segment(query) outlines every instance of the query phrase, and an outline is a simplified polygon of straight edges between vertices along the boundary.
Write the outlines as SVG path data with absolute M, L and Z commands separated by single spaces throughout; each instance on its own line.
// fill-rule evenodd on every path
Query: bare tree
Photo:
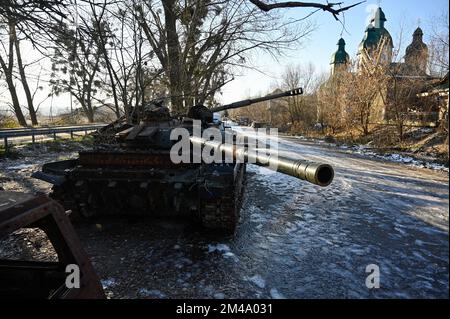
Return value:
M 96 1 L 89 0 L 89 4 L 92 15 L 92 19 L 95 30 L 90 31 L 99 33 L 93 38 L 96 40 L 96 44 L 104 60 L 110 83 L 110 86 L 113 97 L 114 103 L 114 110 L 117 118 L 121 117 L 118 95 L 116 87 L 116 80 L 110 56 L 107 47 L 112 37 L 111 26 L 108 22 L 108 17 L 105 18 L 108 1 L 104 0 L 100 5 L 99 12 L 97 10 Z
M 17 61 L 17 68 L 19 72 L 21 81 L 26 97 L 28 110 L 30 117 L 32 125 L 38 125 L 38 121 L 35 108 L 33 104 L 33 99 L 32 94 L 30 89 L 25 71 L 25 66 L 23 62 L 21 52 L 20 45 L 20 41 L 15 33 L 14 38 L 15 38 L 14 43 Z M 15 27 L 12 32 L 16 32 Z
M 343 126 L 344 122 L 343 117 L 344 112 L 343 111 L 342 95 L 343 90 L 342 79 L 333 76 L 327 78 L 323 84 L 319 88 L 317 92 L 318 105 L 317 115 L 317 119 L 323 129 L 326 127 L 330 130 L 332 134 L 336 134 Z
M 83 17 L 82 22 L 84 27 L 79 27 L 74 30 L 65 25 L 59 26 L 65 30 L 59 34 L 59 46 L 54 47 L 54 55 L 52 58 L 52 77 L 51 82 L 54 94 L 59 94 L 63 92 L 69 92 L 74 96 L 81 106 L 89 122 L 94 122 L 94 111 L 93 101 L 101 86 L 102 81 L 99 79 L 101 66 L 101 51 L 95 44 L 92 33 L 92 21 L 87 17 Z
M 428 109 L 433 105 L 423 105 L 423 102 L 418 98 L 418 94 L 426 88 L 427 78 L 413 74 L 405 74 L 400 66 L 402 64 L 395 64 L 391 67 L 386 69 L 386 77 L 387 89 L 383 91 L 382 96 L 385 102 L 388 121 L 392 120 L 396 125 L 399 138 L 401 142 L 404 140 L 405 127 L 411 120 L 411 115 L 416 111 L 421 113 L 429 111 Z
M 312 127 L 316 120 L 317 109 L 311 94 L 314 92 L 317 79 L 317 76 L 313 63 L 295 66 L 288 66 L 282 76 L 282 87 L 286 89 L 292 89 L 302 87 L 304 91 L 303 95 L 292 97 L 286 100 L 287 111 L 289 115 L 290 122 L 292 123 L 301 122 L 304 129 Z
M 449 20 L 448 9 L 447 11 L 438 16 L 433 18 L 431 24 L 431 33 L 429 37 L 430 41 L 429 42 L 429 60 L 431 73 L 440 77 L 444 76 L 449 70 Z
M 55 0 L 2 0 L 0 3 L 0 28 L 6 31 L 8 40 L 2 39 L 4 53 L 0 54 L 0 63 L 11 95 L 12 107 L 20 124 L 24 126 L 27 125 L 22 110 L 21 110 L 16 88 L 14 84 L 14 73 L 16 67 L 19 72 L 20 78 L 26 97 L 28 111 L 33 125 L 37 125 L 38 122 L 32 96 L 25 71 L 25 67 L 21 53 L 19 36 L 30 41 L 35 48 L 44 46 L 40 41 L 41 38 L 53 39 L 58 30 L 56 24 L 67 17 L 66 8 L 69 1 Z M 15 65 L 14 53 L 17 59 L 17 65 Z M 4 45 L 5 42 L 10 44 Z
M 18 121 L 21 126 L 28 126 L 21 108 L 17 93 L 16 87 L 14 81 L 14 77 L 13 73 L 14 69 L 14 48 L 16 41 L 15 21 L 10 18 L 7 18 L 7 25 L 0 24 L 0 28 L 5 31 L 6 31 L 7 45 L 4 44 L 3 36 L 1 36 L 2 41 L 1 42 L 4 51 L 0 55 L 0 63 L 8 88 L 11 97 L 12 105 L 15 114 Z
M 45 39 L 56 39 L 56 35 L 59 31 L 58 27 L 61 22 L 70 18 L 70 12 L 66 9 L 72 4 L 73 0 L 2 0 L 0 3 L 0 20 L 10 19 L 14 22 L 18 31 L 24 35 L 26 39 L 30 41 L 34 47 L 45 48 L 45 44 L 40 40 Z M 77 0 L 81 2 L 85 0 Z
M 158 66 L 153 63 L 153 50 L 146 42 L 143 34 L 142 25 L 138 22 L 137 1 L 129 0 L 119 2 L 86 0 L 88 5 L 81 8 L 84 23 L 81 27 L 86 30 L 85 34 L 91 36 L 94 43 L 100 54 L 102 70 L 106 72 L 102 86 L 102 90 L 112 97 L 114 104 L 113 109 L 118 119 L 123 113 L 129 123 L 133 112 L 135 118 L 140 118 L 142 107 L 159 90 L 158 85 L 161 73 Z M 91 20 L 92 24 L 86 23 Z
M 174 0 L 165 0 L 160 2 L 154 1 L 148 2 L 146 6 L 139 6 L 139 18 L 147 39 L 153 50 L 165 74 L 174 112 L 182 113 L 185 107 L 195 104 L 203 104 L 207 98 L 214 95 L 231 77 L 233 68 L 245 65 L 250 51 L 257 49 L 265 50 L 274 54 L 279 54 L 291 44 L 300 39 L 312 30 L 311 25 L 306 23 L 297 30 L 290 30 L 281 20 L 274 17 L 268 19 L 267 15 L 255 7 L 251 9 L 244 0 L 235 0 L 224 2 L 201 0 L 178 1 Z

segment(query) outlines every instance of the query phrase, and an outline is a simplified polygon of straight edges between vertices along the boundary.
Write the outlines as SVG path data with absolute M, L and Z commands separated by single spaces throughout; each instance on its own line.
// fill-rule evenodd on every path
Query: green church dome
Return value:
M 346 44 L 343 38 L 340 38 L 337 44 L 338 46 L 338 50 L 332 55 L 330 64 L 344 64 L 348 62 L 350 58 L 348 53 L 345 50 L 345 44 Z
M 359 46 L 359 53 L 364 49 L 372 48 L 376 47 L 383 37 L 387 39 L 387 45 L 393 47 L 393 42 L 392 38 L 390 34 L 384 26 L 385 21 L 387 21 L 384 13 L 381 8 L 378 8 L 374 16 L 371 21 L 371 23 L 366 29 L 364 37 Z

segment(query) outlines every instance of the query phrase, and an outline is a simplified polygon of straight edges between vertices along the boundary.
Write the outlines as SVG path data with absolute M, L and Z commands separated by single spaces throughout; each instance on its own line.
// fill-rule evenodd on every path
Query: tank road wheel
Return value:
M 49 195 L 49 197 L 55 200 L 63 206 L 66 210 L 70 210 L 72 211 L 72 215 L 71 216 L 75 215 L 79 215 L 80 211 L 75 199 L 71 196 L 70 197 L 71 192 L 64 184 L 62 185 L 55 185 L 52 187 L 52 191 Z
M 51 198 L 57 201 L 67 210 L 72 210 L 72 215 L 71 213 L 72 218 L 80 217 L 85 218 L 90 218 L 99 214 L 102 206 L 102 201 L 99 195 L 96 193 L 83 190 L 82 192 L 74 192 L 70 186 L 64 184 L 62 185 L 53 185 L 52 191 L 49 195 Z M 72 196 L 76 193 L 76 197 Z
M 85 203 L 81 203 L 79 206 L 79 210 L 81 214 L 84 218 L 90 218 L 96 215 L 97 215 L 98 204 L 98 200 L 97 196 L 93 193 L 91 193 L 87 196 L 87 200 Z

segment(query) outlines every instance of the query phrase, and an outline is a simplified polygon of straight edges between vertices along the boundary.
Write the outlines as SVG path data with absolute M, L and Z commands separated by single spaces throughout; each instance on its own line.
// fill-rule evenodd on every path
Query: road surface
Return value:
M 294 138 L 280 138 L 279 148 L 281 153 L 331 164 L 335 169 L 335 179 L 329 187 L 323 188 L 254 166 L 249 165 L 239 228 L 234 238 L 219 239 L 202 235 L 199 229 L 185 222 L 160 220 L 154 221 L 111 219 L 100 221 L 98 225 L 78 224 L 76 228 L 109 296 L 113 298 L 442 298 L 448 298 L 449 270 L 449 244 L 448 225 L 449 185 L 447 172 L 409 167 L 398 163 L 386 162 L 348 153 L 338 148 Z M 48 185 L 42 182 L 23 179 L 41 164 L 56 154 L 47 154 L 34 162 L 32 158 L 20 161 L 0 162 L 0 181 L 5 189 L 17 190 L 48 189 Z M 379 288 L 369 289 L 366 285 L 366 268 L 369 264 L 379 267 Z M 11 252 L 15 244 L 13 239 L 3 244 L 3 254 Z M 33 244 L 32 235 L 27 239 Z

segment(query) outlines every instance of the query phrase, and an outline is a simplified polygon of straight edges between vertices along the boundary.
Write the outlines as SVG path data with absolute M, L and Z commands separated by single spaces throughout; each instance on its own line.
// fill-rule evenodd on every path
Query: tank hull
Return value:
M 129 166 L 105 165 L 88 165 L 81 155 L 79 160 L 71 160 L 48 163 L 43 166 L 42 172 L 45 176 L 36 176 L 54 184 L 50 196 L 61 203 L 68 210 L 72 210 L 74 216 L 79 216 L 83 218 L 91 218 L 108 215 L 125 216 L 173 217 L 187 217 L 207 228 L 230 233 L 234 232 L 239 219 L 240 204 L 246 168 L 244 163 L 224 164 L 192 164 L 183 167 L 139 166 L 134 164 Z M 136 158 L 132 156 L 128 160 Z M 81 159 L 85 165 L 81 165 Z

